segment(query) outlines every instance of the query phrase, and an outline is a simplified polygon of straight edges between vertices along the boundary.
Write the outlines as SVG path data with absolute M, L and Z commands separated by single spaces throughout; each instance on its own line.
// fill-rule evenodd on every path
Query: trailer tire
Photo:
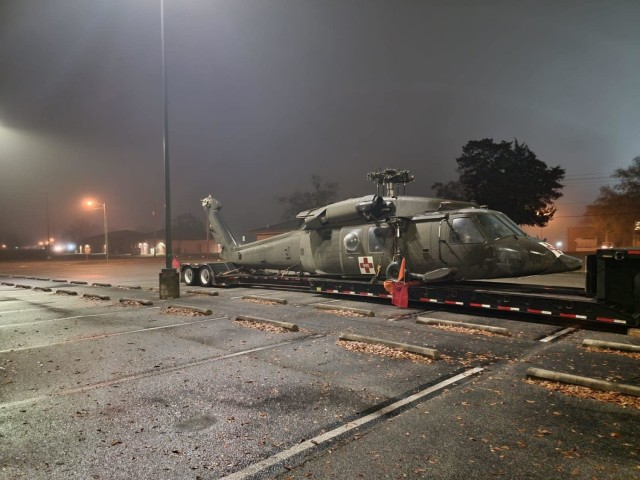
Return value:
M 207 266 L 205 266 L 200 270 L 199 274 L 200 284 L 203 286 L 207 287 L 212 285 L 213 281 L 213 273 L 211 269 Z
M 191 286 L 197 284 L 197 276 L 196 272 L 192 267 L 188 266 L 186 267 L 185 267 L 183 271 L 183 275 L 184 281 L 187 286 Z

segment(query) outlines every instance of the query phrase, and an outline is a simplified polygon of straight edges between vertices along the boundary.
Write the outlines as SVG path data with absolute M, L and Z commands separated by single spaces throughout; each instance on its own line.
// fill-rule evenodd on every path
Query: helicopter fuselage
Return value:
M 405 259 L 406 271 L 420 278 L 432 271 L 447 270 L 447 277 L 453 280 L 510 277 L 561 272 L 579 269 L 582 261 L 563 253 L 541 240 L 528 236 L 504 214 L 462 202 L 452 202 L 422 197 L 378 197 L 374 196 L 347 200 L 316 209 L 300 213 L 301 224 L 300 229 L 244 245 L 229 241 L 231 234 L 222 232 L 226 227 L 219 216 L 220 203 L 209 197 L 219 208 L 206 207 L 207 198 L 202 202 L 208 210 L 213 234 L 224 241 L 222 258 L 239 266 L 256 269 L 296 270 L 314 275 L 393 278 L 398 274 L 399 259 Z

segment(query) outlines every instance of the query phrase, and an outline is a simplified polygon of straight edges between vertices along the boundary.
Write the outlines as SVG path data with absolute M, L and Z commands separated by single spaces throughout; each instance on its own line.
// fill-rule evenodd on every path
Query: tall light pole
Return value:
M 95 207 L 95 209 L 101 208 L 103 209 L 104 231 L 104 236 L 105 240 L 104 242 L 105 254 L 105 258 L 107 262 L 109 260 L 109 256 L 108 233 L 107 219 L 106 206 L 106 202 L 102 203 L 96 202 L 92 200 L 86 202 L 87 206 L 91 207 Z
M 164 115 L 163 146 L 164 169 L 165 183 L 165 242 L 166 258 L 165 269 L 162 270 L 159 277 L 160 295 L 160 299 L 179 298 L 179 281 L 180 275 L 173 267 L 171 217 L 170 182 L 169 134 L 168 121 L 168 105 L 167 82 L 166 63 L 165 40 L 165 19 L 164 0 L 160 0 L 161 45 L 162 65 L 162 78 Z

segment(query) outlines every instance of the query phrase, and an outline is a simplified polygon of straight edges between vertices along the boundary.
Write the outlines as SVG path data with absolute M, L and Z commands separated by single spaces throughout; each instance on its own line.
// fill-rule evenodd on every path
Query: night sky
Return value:
M 616 168 L 626 168 L 640 152 L 640 1 L 590 1 L 228 0 L 165 0 L 165 27 L 173 214 L 190 213 L 204 219 L 199 200 L 210 193 L 222 200 L 226 218 L 237 233 L 281 220 L 276 195 L 309 188 L 311 173 L 339 182 L 341 199 L 375 192 L 375 186 L 366 182 L 366 171 L 388 167 L 412 170 L 418 179 L 408 190 L 414 195 L 432 195 L 432 183 L 457 179 L 455 159 L 467 141 L 485 138 L 524 142 L 549 166 L 561 165 L 567 171 L 565 195 L 559 202 L 558 219 L 541 233 L 551 241 L 562 240 L 567 225 L 580 223 L 579 215 Z M 46 239 L 48 202 L 52 235 L 60 236 L 73 221 L 85 217 L 101 228 L 101 212 L 82 210 L 81 200 L 90 197 L 107 204 L 110 229 L 152 230 L 154 207 L 164 220 L 163 119 L 160 19 L 160 0 L 0 0 L 0 233 L 17 232 L 30 242 Z

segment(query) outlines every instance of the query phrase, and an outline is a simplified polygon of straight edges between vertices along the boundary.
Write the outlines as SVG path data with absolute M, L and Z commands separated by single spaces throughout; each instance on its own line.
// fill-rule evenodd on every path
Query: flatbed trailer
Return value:
M 640 249 L 600 249 L 595 255 L 587 256 L 585 288 L 539 286 L 490 281 L 474 281 L 425 283 L 414 281 L 403 283 L 409 302 L 415 304 L 425 303 L 453 307 L 463 307 L 488 311 L 515 312 L 534 315 L 564 318 L 573 321 L 636 327 L 640 326 Z M 242 271 L 230 263 L 217 262 L 200 264 L 186 264 L 181 266 L 181 277 L 187 285 L 220 286 L 259 286 L 272 288 L 291 289 L 328 294 L 348 295 L 356 297 L 394 300 L 394 295 L 388 292 L 383 281 L 365 281 L 356 279 L 321 277 L 295 273 Z

